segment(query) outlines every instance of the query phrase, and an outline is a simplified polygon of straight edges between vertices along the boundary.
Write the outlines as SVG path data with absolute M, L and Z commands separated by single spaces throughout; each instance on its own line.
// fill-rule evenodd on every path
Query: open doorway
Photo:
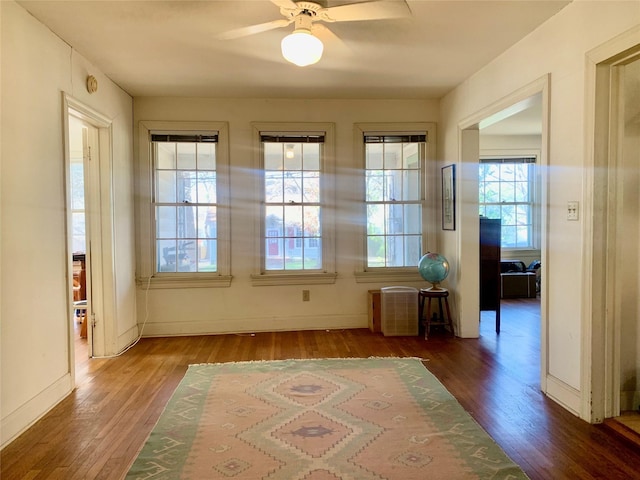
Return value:
M 502 300 L 518 298 L 539 299 L 541 280 L 541 194 L 542 178 L 540 165 L 542 145 L 542 93 L 537 93 L 479 122 L 479 215 L 485 219 L 500 219 L 500 272 L 499 295 Z
M 547 180 L 547 166 L 549 99 L 550 75 L 546 75 L 471 116 L 460 124 L 462 175 L 466 188 L 460 192 L 463 199 L 461 207 L 461 233 L 460 258 L 465 264 L 477 266 L 476 274 L 468 269 L 467 281 L 461 283 L 461 310 L 467 313 L 461 317 L 462 327 L 471 336 L 477 331 L 478 321 L 481 317 L 479 287 L 480 260 L 479 256 L 480 178 L 481 158 L 502 159 L 513 163 L 514 158 L 523 158 L 521 170 L 528 172 L 535 181 L 533 202 L 528 215 L 522 212 L 523 224 L 527 226 L 528 233 L 522 235 L 524 241 L 519 249 L 517 211 L 511 226 L 513 233 L 508 239 L 515 247 L 504 260 L 519 259 L 528 268 L 532 262 L 539 261 L 544 267 L 546 255 Z M 547 392 L 547 367 L 546 354 L 548 346 L 546 336 L 547 311 L 545 289 L 545 271 L 543 267 L 535 274 L 539 288 L 535 285 L 537 304 L 539 309 L 540 355 L 540 391 Z M 488 139 L 491 131 L 496 134 L 496 139 Z M 526 123 L 530 130 L 524 130 Z M 514 169 L 510 169 L 513 179 Z M 527 295 L 533 293 L 528 289 Z
M 90 152 L 89 139 L 89 132 L 93 127 L 87 124 L 80 118 L 70 112 L 68 119 L 68 141 L 69 153 L 67 169 L 69 181 L 67 189 L 68 201 L 68 222 L 70 226 L 69 249 L 72 265 L 73 298 L 72 327 L 74 334 L 74 341 L 76 362 L 89 356 L 88 325 L 90 321 L 89 310 L 90 297 L 87 282 L 90 277 L 88 270 L 87 255 L 87 240 L 85 200 L 86 196 L 85 190 L 86 184 L 85 175 L 88 170 L 85 162 L 89 161 Z

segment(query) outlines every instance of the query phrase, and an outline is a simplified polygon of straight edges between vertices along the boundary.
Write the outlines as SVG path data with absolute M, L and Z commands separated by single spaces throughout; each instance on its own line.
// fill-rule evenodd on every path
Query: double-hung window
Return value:
M 364 193 L 365 207 L 365 259 L 364 272 L 376 272 L 385 274 L 396 273 L 417 273 L 416 267 L 421 257 L 426 251 L 426 231 L 431 230 L 426 219 L 427 141 L 428 136 L 426 129 L 421 131 L 369 131 L 362 129 L 360 140 L 363 145 L 365 189 Z
M 147 225 L 143 222 L 150 238 L 148 262 L 142 268 L 152 279 L 151 285 L 160 286 L 165 283 L 181 282 L 186 286 L 226 286 L 230 282 L 229 265 L 228 162 L 225 125 L 213 125 L 205 130 L 179 130 L 153 127 L 170 127 L 172 123 L 149 122 L 141 126 L 143 135 L 147 134 L 148 144 L 142 150 L 148 154 L 150 175 L 148 187 L 151 206 L 151 218 Z
M 268 130 L 258 127 L 257 134 L 259 141 L 261 183 L 259 189 L 262 199 L 260 249 L 260 274 L 252 277 L 254 282 L 283 283 L 328 283 L 334 281 L 331 215 L 328 196 L 329 168 L 330 157 L 328 153 L 332 148 L 332 128 L 309 130 L 298 124 L 298 131 L 285 131 L 274 129 L 274 125 L 270 125 Z
M 479 214 L 487 218 L 501 219 L 502 229 L 501 247 L 508 249 L 535 249 L 535 168 L 536 156 L 495 157 L 481 157 L 479 168 Z

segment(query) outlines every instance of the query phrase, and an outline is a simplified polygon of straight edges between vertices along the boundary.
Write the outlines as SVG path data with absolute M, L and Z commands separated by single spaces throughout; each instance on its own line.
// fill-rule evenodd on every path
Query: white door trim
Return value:
M 112 123 L 110 119 L 63 92 L 63 105 L 65 144 L 66 180 L 68 190 L 70 155 L 68 141 L 69 135 L 68 126 L 69 116 L 74 115 L 92 127 L 95 134 L 89 140 L 92 145 L 92 158 L 87 172 L 85 190 L 88 194 L 85 199 L 85 204 L 87 231 L 87 285 L 90 289 L 87 332 L 91 356 L 102 356 L 115 353 L 116 347 L 116 323 L 115 282 L 113 229 L 113 197 L 111 165 L 112 139 Z M 74 332 L 69 321 L 70 366 L 74 374 Z M 70 276 L 68 299 L 72 300 L 71 281 L 71 251 L 67 253 Z M 67 222 L 67 235 L 70 236 L 71 222 Z M 71 200 L 67 197 L 67 209 Z M 70 303 L 69 312 L 74 306 Z M 68 249 L 71 241 L 67 241 Z
M 617 314 L 615 242 L 619 204 L 617 181 L 611 174 L 618 163 L 620 135 L 618 116 L 622 95 L 619 84 L 619 69 L 640 54 L 640 27 L 635 27 L 587 53 L 586 58 L 585 120 L 584 231 L 583 263 L 584 271 L 582 291 L 583 304 L 581 382 L 584 392 L 582 396 L 581 417 L 593 423 L 600 423 L 605 419 L 619 414 L 620 400 L 620 329 Z

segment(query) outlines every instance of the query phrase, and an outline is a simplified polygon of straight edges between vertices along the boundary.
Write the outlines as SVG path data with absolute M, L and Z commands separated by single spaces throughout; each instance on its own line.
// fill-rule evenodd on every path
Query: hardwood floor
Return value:
M 432 332 L 428 341 L 420 337 L 386 337 L 365 330 L 317 331 L 145 339 L 122 356 L 112 359 L 87 359 L 79 362 L 77 373 L 78 388 L 41 420 L 2 451 L 0 476 L 3 480 L 24 479 L 121 479 L 137 454 L 189 364 L 267 359 L 332 357 L 411 356 L 424 358 L 426 366 L 447 388 L 531 479 L 640 479 L 640 447 L 627 441 L 605 426 L 586 424 L 539 392 L 539 339 L 538 302 L 534 299 L 518 299 L 503 303 L 501 333 L 496 336 L 492 312 L 483 312 L 480 339 L 459 339 L 442 332 Z

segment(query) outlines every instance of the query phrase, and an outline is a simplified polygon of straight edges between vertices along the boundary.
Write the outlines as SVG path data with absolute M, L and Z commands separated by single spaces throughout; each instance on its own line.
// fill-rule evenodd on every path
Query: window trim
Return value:
M 230 181 L 229 168 L 229 128 L 226 122 L 140 121 L 139 126 L 138 144 L 139 154 L 140 202 L 138 211 L 140 220 L 138 240 L 141 254 L 139 262 L 137 284 L 150 288 L 230 287 L 232 278 L 230 267 L 230 218 L 229 185 Z M 151 134 L 205 135 L 216 131 L 218 136 L 216 158 L 218 229 L 218 272 L 155 272 L 156 252 L 153 193 L 154 171 L 151 144 Z
M 250 275 L 251 281 L 253 286 L 289 285 L 334 284 L 337 277 L 335 269 L 335 196 L 334 178 L 335 166 L 335 125 L 331 123 L 262 123 L 255 122 L 251 124 L 254 150 L 254 167 L 256 174 L 256 190 L 259 200 L 256 204 L 254 251 L 259 252 L 255 257 L 254 273 Z M 322 214 L 321 219 L 323 268 L 319 271 L 315 270 L 310 271 L 294 270 L 290 272 L 277 271 L 273 272 L 264 269 L 265 244 L 263 240 L 265 236 L 264 214 L 265 210 L 264 191 L 264 171 L 262 141 L 262 135 L 269 134 L 287 135 L 309 135 L 324 132 L 323 158 L 321 160 L 321 178 L 320 185 Z
M 539 254 L 541 247 L 541 207 L 540 203 L 541 193 L 541 171 L 540 166 L 541 150 L 533 148 L 525 149 L 488 149 L 480 151 L 478 167 L 483 163 L 493 163 L 485 161 L 490 159 L 529 158 L 535 158 L 535 162 L 529 162 L 534 164 L 534 171 L 533 178 L 529 181 L 533 181 L 532 196 L 532 222 L 531 227 L 533 231 L 531 233 L 532 245 L 525 247 L 501 247 L 503 252 L 516 252 L 523 255 L 530 255 Z M 478 206 L 482 205 L 478 202 Z
M 365 178 L 366 165 L 364 135 L 370 135 L 417 134 L 426 135 L 425 156 L 422 167 L 422 223 L 423 227 L 421 248 L 423 252 L 429 251 L 429 246 L 436 246 L 437 210 L 437 186 L 439 181 L 436 157 L 436 124 L 431 122 L 415 123 L 354 123 L 354 154 L 361 167 L 362 174 L 358 183 L 359 187 L 358 197 L 361 205 L 359 212 L 360 218 L 363 219 L 359 234 L 360 240 L 358 244 L 360 263 L 354 274 L 357 283 L 404 282 L 410 282 L 423 281 L 417 269 L 418 260 L 415 267 L 367 267 L 366 185 Z

